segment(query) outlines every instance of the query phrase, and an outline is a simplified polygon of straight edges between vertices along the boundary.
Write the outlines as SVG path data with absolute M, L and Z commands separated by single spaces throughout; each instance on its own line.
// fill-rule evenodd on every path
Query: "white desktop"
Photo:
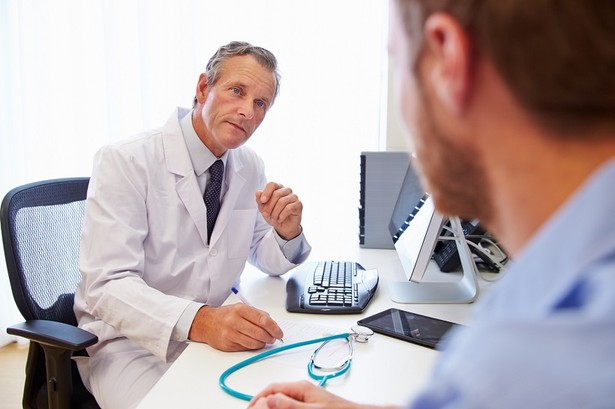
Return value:
M 268 277 L 251 267 L 247 268 L 241 281 L 241 291 L 255 306 L 269 312 L 276 320 L 293 321 L 311 331 L 315 328 L 327 327 L 340 332 L 348 332 L 357 320 L 393 307 L 462 324 L 468 323 L 473 304 L 398 304 L 391 301 L 389 290 L 389 283 L 405 278 L 396 250 L 360 249 L 356 245 L 348 247 L 345 255 L 339 245 L 336 258 L 357 261 L 367 268 L 377 268 L 380 275 L 380 283 L 375 296 L 362 314 L 336 315 L 288 313 L 284 307 L 286 277 Z M 327 389 L 346 398 L 365 403 L 378 404 L 402 404 L 418 392 L 428 376 L 439 352 L 425 347 L 376 333 L 366 344 L 356 344 L 351 369 L 345 376 L 327 382 Z M 198 407 L 222 409 L 245 408 L 248 403 L 225 393 L 218 384 L 219 375 L 231 366 L 259 352 L 230 353 L 218 351 L 204 344 L 191 343 L 188 347 L 139 405 L 140 409 L 179 407 Z M 238 372 L 228 379 L 228 384 L 246 394 L 255 394 L 270 383 L 303 380 L 310 380 L 306 369 L 309 358 L 316 346 L 310 346 L 277 358 L 265 359 Z M 431 269 L 425 276 L 426 280 L 444 282 L 458 281 L 460 275 L 456 273 L 434 273 Z M 231 295 L 227 303 L 240 302 Z M 312 260 L 322 260 L 316 249 L 316 257 Z

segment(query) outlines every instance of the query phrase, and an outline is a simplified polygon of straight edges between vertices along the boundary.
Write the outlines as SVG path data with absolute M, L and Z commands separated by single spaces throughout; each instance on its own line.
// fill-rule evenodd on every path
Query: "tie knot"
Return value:
M 224 165 L 222 161 L 223 160 L 217 160 L 210 166 L 209 170 L 210 176 L 211 181 L 216 182 L 220 182 L 222 179 L 223 174 L 224 170 Z

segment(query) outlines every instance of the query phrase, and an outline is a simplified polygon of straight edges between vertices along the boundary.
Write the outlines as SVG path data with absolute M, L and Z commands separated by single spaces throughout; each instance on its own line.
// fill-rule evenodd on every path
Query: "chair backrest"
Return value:
M 80 280 L 79 259 L 80 234 L 84 213 L 89 178 L 78 178 L 56 179 L 33 183 L 18 187 L 8 192 L 2 202 L 0 213 L 4 251 L 12 290 L 17 306 L 26 320 L 39 319 L 51 320 L 76 325 L 76 321 L 73 311 L 74 292 Z

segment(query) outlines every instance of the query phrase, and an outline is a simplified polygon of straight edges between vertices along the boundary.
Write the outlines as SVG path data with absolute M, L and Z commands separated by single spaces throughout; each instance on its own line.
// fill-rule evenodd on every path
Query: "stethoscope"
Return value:
M 238 391 L 228 386 L 226 383 L 227 378 L 235 372 L 251 364 L 281 352 L 313 344 L 322 343 L 312 354 L 307 366 L 307 370 L 310 377 L 319 382 L 319 386 L 324 386 L 329 379 L 335 378 L 347 373 L 350 368 L 353 352 L 352 342 L 355 341 L 362 343 L 366 343 L 373 334 L 372 330 L 368 328 L 360 326 L 353 326 L 350 333 L 341 333 L 285 345 L 266 351 L 242 361 L 232 366 L 223 372 L 219 379 L 219 384 L 222 389 L 230 395 L 243 400 L 250 401 L 253 396 Z M 349 351 L 347 358 L 338 366 L 326 368 L 316 364 L 316 359 L 320 351 L 330 342 L 338 339 L 347 339 Z M 316 373 L 319 370 L 323 370 L 323 374 Z

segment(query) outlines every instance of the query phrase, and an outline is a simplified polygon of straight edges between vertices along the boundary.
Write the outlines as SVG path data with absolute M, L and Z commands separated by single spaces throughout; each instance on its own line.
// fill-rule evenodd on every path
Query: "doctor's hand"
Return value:
M 263 348 L 266 344 L 270 344 L 283 337 L 283 332 L 274 320 L 265 312 L 245 304 L 240 303 L 218 307 L 203 306 L 199 309 L 193 321 L 188 338 L 193 341 L 206 343 L 214 348 L 224 351 L 236 351 L 253 350 Z
M 256 191 L 256 199 L 259 210 L 264 218 L 276 231 L 284 240 L 290 240 L 296 237 L 301 233 L 302 203 L 290 188 L 274 182 L 269 182 L 262 191 Z
M 292 383 L 284 383 L 272 384 L 254 397 L 247 408 L 262 409 L 366 409 L 387 408 L 394 409 L 401 409 L 400 407 L 394 406 L 386 407 L 382 406 L 360 405 L 341 398 L 327 391 L 321 387 L 306 381 Z

